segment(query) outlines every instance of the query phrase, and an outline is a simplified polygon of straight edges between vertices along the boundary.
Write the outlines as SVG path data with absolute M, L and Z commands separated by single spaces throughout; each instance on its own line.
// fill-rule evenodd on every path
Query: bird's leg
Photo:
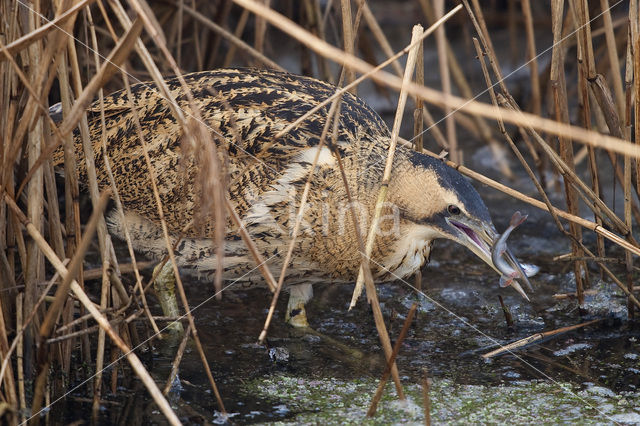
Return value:
M 313 297 L 313 289 L 312 284 L 298 284 L 290 287 L 290 293 L 286 315 L 286 321 L 291 325 L 298 328 L 309 327 L 309 322 L 308 324 L 305 308 L 305 304 Z
M 154 288 L 162 309 L 165 316 L 175 318 L 181 315 L 179 310 L 175 292 L 175 284 L 176 282 L 171 261 L 167 261 L 159 272 L 154 283 Z M 170 332 L 183 334 L 184 330 L 181 321 L 175 321 L 170 323 L 167 327 Z M 154 269 L 154 276 L 161 265 L 159 263 Z

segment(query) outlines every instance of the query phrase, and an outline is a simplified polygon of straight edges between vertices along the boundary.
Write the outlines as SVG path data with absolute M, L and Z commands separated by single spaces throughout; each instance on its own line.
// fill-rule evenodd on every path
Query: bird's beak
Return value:
M 445 221 L 458 232 L 454 240 L 468 248 L 481 259 L 501 275 L 504 273 L 494 263 L 492 256 L 492 249 L 499 236 L 492 224 L 482 221 L 460 216 L 455 218 L 446 217 Z M 510 285 L 528 301 L 530 300 L 518 282 L 514 278 Z M 518 262 L 508 249 L 505 253 L 510 263 L 514 262 L 519 265 Z

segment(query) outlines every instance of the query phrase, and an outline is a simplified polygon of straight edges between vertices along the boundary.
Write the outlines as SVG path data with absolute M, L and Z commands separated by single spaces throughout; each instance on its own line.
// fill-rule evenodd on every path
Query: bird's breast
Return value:
M 441 237 L 438 233 L 429 228 L 414 224 L 402 226 L 399 237 L 388 254 L 379 264 L 378 276 L 388 280 L 402 279 L 416 272 L 428 261 L 432 244 L 434 239 Z

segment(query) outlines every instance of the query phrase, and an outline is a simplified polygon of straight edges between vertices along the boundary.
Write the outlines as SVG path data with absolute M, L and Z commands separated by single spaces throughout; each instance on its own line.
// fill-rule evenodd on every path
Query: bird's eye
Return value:
M 449 205 L 447 209 L 450 214 L 454 215 L 458 215 L 462 212 L 461 211 L 457 206 L 453 205 Z

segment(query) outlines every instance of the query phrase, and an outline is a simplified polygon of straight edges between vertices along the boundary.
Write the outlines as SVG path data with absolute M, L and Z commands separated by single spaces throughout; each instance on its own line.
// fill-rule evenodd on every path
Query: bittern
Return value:
M 320 137 L 328 117 L 329 103 L 283 135 L 275 136 L 290 124 L 336 92 L 336 87 L 314 79 L 281 72 L 250 69 L 225 69 L 184 75 L 194 100 L 188 97 L 176 77 L 165 82 L 186 117 L 200 117 L 211 131 L 224 167 L 226 194 L 277 280 L 292 236 L 293 223 L 314 158 L 319 154 L 302 223 L 285 283 L 291 292 L 286 315 L 292 325 L 307 326 L 304 304 L 312 297 L 312 284 L 322 282 L 355 282 L 362 260 L 350 208 L 355 210 L 363 239 L 373 216 L 391 138 L 387 125 L 361 99 L 347 92 L 342 95 L 336 138 L 329 137 L 320 149 Z M 105 137 L 110 164 L 125 214 L 110 213 L 107 220 L 110 232 L 122 240 L 127 226 L 136 251 L 153 259 L 162 259 L 167 252 L 149 176 L 153 171 L 159 191 L 167 226 L 174 240 L 176 261 L 182 270 L 212 276 L 216 270 L 214 227 L 210 220 L 188 227 L 204 202 L 212 198 L 198 181 L 202 166 L 194 157 L 182 158 L 184 130 L 174 117 L 167 101 L 151 82 L 131 85 L 132 100 L 123 89 L 104 98 L 105 135 L 100 117 L 101 105 L 97 102 L 90 108 L 89 129 L 94 146 L 96 170 L 100 186 L 110 186 L 100 141 Z M 399 145 L 395 154 L 387 197 L 371 257 L 372 274 L 379 280 L 393 280 L 414 274 L 428 259 L 434 239 L 448 238 L 466 247 L 497 271 L 490 252 L 497 236 L 487 206 L 469 181 L 442 161 Z M 264 283 L 248 248 L 228 222 L 224 242 L 223 279 L 241 282 L 240 288 Z M 136 111 L 153 168 L 147 168 L 131 105 Z M 81 181 L 87 179 L 79 133 L 75 135 Z M 337 156 L 340 157 L 353 202 L 349 203 Z M 163 268 L 162 280 L 172 280 L 171 269 Z M 61 149 L 54 155 L 57 165 L 64 161 Z

